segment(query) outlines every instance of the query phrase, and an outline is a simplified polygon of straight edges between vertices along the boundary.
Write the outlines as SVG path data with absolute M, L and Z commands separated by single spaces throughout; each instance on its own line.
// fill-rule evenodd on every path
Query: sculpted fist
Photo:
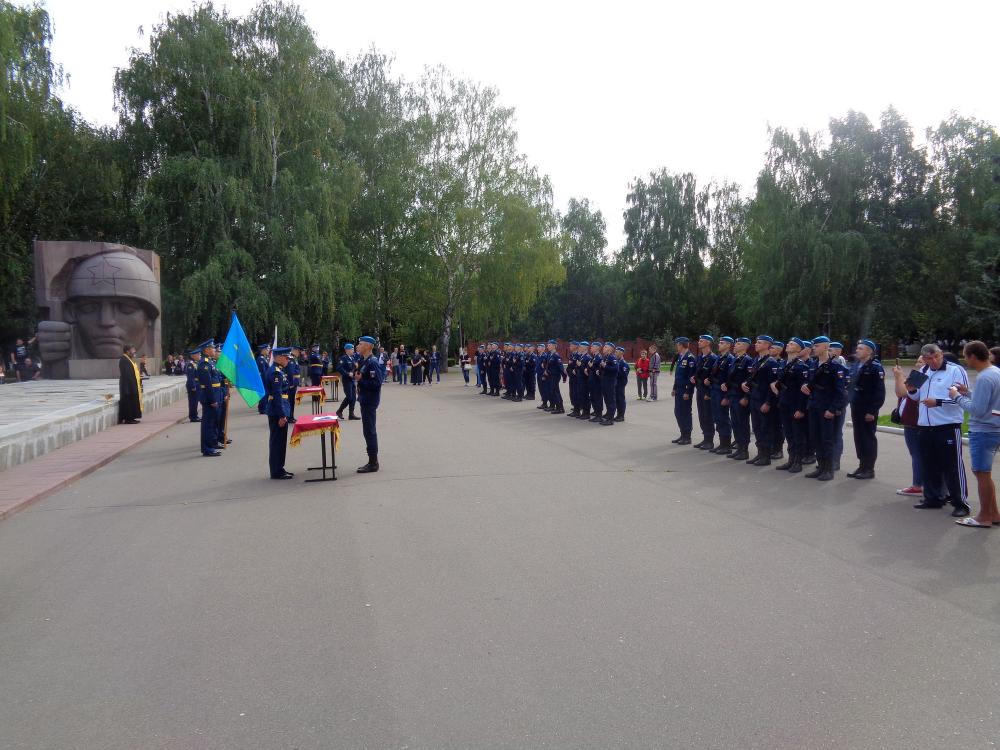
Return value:
M 55 361 L 67 359 L 70 355 L 72 335 L 72 324 L 60 321 L 41 321 L 38 325 L 37 338 L 40 355 L 43 362 L 51 363 Z

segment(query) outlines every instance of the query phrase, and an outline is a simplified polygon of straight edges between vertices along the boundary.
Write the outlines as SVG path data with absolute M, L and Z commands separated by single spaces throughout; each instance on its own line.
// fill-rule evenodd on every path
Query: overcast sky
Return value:
M 605 214 L 612 251 L 622 244 L 621 217 L 630 181 L 658 167 L 695 173 L 701 179 L 731 180 L 751 191 L 767 145 L 767 125 L 824 130 L 829 119 L 858 109 L 874 120 L 891 104 L 907 118 L 922 142 L 925 128 L 939 123 L 953 110 L 1000 124 L 997 53 L 1000 44 L 1000 2 L 900 2 L 884 0 L 816 2 L 559 2 L 548 0 L 494 2 L 417 0 L 303 0 L 299 3 L 322 45 L 345 57 L 373 46 L 395 57 L 397 73 L 416 79 L 425 65 L 442 63 L 456 73 L 499 88 L 504 103 L 515 107 L 522 150 L 553 182 L 558 206 L 572 197 L 587 197 Z M 150 30 L 169 11 L 189 10 L 192 3 L 172 0 L 48 0 L 54 27 L 53 56 L 72 78 L 61 96 L 93 123 L 114 123 L 112 80 L 115 69 L 127 63 L 130 47 L 146 47 Z M 215 4 L 242 15 L 256 3 L 245 0 L 218 0 Z

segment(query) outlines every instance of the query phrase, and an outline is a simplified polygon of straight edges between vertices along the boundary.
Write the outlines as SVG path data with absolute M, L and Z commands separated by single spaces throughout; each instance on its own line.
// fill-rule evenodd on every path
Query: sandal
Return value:
M 967 517 L 956 520 L 955 523 L 962 526 L 973 528 L 980 528 L 991 529 L 993 524 L 984 524 L 977 521 L 974 517 L 969 516 Z

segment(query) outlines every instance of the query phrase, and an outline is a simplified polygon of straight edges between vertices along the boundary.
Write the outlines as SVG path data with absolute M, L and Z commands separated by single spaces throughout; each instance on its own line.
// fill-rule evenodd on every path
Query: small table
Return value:
M 329 375 L 323 375 L 321 379 L 321 384 L 324 389 L 329 383 L 331 386 L 331 394 L 330 399 L 335 401 L 339 400 L 339 386 L 341 378 L 339 374 L 333 374 Z
M 323 412 L 323 405 L 326 399 L 326 390 L 321 386 L 307 386 L 298 388 L 295 397 L 296 405 L 299 405 L 304 398 L 309 397 L 312 401 L 312 414 L 319 414 Z
M 303 435 L 318 434 L 321 440 L 322 466 L 318 467 L 309 467 L 308 470 L 322 470 L 322 478 L 304 480 L 308 482 L 331 481 L 337 480 L 336 473 L 335 451 L 340 447 L 340 431 L 339 418 L 334 414 L 326 414 L 320 413 L 300 416 L 294 424 L 289 442 L 292 447 L 297 447 L 300 443 Z M 327 443 L 328 435 L 330 442 L 330 464 L 327 463 Z M 326 476 L 329 470 L 330 476 Z

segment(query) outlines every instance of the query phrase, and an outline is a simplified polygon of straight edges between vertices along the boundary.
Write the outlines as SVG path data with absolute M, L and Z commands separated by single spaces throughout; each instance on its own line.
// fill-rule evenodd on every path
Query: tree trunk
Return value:
M 862 313 L 861 320 L 859 339 L 868 338 L 875 315 L 875 304 L 874 300 L 869 300 L 865 305 Z M 849 342 L 843 342 L 846 344 Z

